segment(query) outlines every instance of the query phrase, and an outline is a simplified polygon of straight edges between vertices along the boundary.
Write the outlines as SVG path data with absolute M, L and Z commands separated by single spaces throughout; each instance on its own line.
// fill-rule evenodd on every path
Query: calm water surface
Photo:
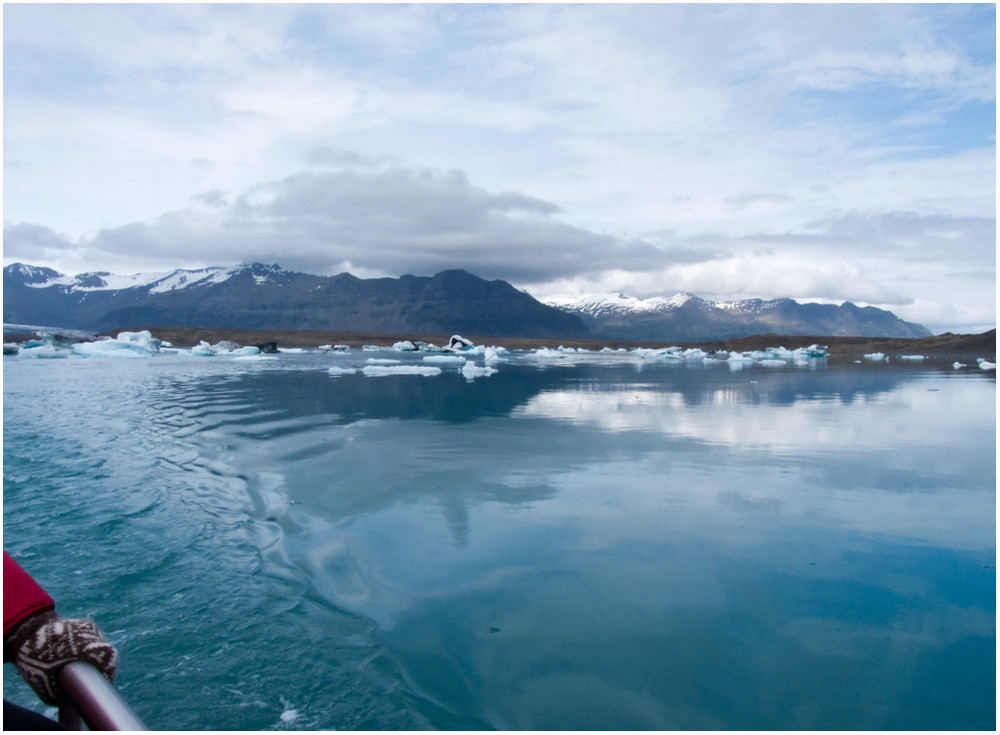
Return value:
M 371 356 L 421 362 L 417 355 L 354 351 L 345 355 L 289 354 L 269 363 L 163 354 L 148 360 L 4 360 L 4 546 L 52 592 L 63 614 L 93 616 L 122 653 L 118 688 L 153 729 L 995 729 L 996 378 L 977 369 L 954 371 L 902 365 L 744 369 L 592 355 L 552 361 L 512 352 L 493 375 L 468 381 L 452 366 L 437 376 L 330 376 L 330 365 L 362 366 Z M 6 665 L 4 696 L 26 704 L 33 696 Z

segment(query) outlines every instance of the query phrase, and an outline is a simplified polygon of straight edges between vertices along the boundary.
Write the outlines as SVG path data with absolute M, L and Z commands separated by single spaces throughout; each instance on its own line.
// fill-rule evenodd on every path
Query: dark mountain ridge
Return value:
M 479 335 L 538 338 L 591 336 L 579 317 L 546 305 L 502 280 L 487 281 L 461 270 L 444 271 L 428 278 L 408 275 L 397 278 L 360 279 L 348 273 L 327 277 L 296 273 L 257 263 L 229 269 L 216 268 L 134 277 L 132 283 L 106 273 L 89 273 L 70 278 L 54 271 L 16 264 L 4 268 L 4 319 L 5 323 L 54 324 L 99 331 L 126 324 L 303 330 L 335 330 L 384 333 L 471 333 Z
M 125 276 L 98 271 L 69 277 L 52 270 L 17 263 L 4 268 L 4 322 L 10 324 L 54 325 L 97 332 L 130 325 L 299 331 L 316 330 L 382 334 L 470 334 L 486 337 L 617 340 L 639 342 L 703 342 L 765 334 L 914 338 L 931 335 L 923 326 L 904 322 L 886 310 L 853 305 L 801 304 L 791 299 L 749 300 L 727 303 L 710 302 L 688 294 L 642 301 L 618 295 L 601 295 L 570 304 L 546 305 L 502 280 L 488 281 L 461 270 L 448 270 L 429 277 L 406 275 L 396 278 L 361 279 L 346 273 L 328 277 L 286 271 L 275 265 L 254 264 Z

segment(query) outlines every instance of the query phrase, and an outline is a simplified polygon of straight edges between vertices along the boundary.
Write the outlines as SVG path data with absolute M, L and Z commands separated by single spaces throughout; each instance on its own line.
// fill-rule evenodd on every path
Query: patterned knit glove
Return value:
M 114 647 L 104 639 L 94 622 L 86 619 L 72 619 L 60 618 L 52 612 L 34 616 L 20 625 L 14 633 L 11 642 L 14 652 L 14 663 L 21 675 L 44 703 L 55 706 L 59 703 L 58 673 L 63 666 L 74 661 L 85 661 L 95 666 L 112 683 L 117 670 L 118 656 Z

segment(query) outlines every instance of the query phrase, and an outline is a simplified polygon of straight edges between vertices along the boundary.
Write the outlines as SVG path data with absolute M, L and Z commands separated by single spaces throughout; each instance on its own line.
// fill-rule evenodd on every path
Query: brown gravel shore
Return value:
M 462 335 L 476 344 L 496 345 L 512 349 L 531 349 L 560 346 L 598 350 L 605 347 L 630 349 L 637 347 L 661 348 L 671 346 L 698 347 L 706 351 L 717 350 L 747 351 L 781 346 L 791 349 L 817 344 L 828 347 L 831 359 L 855 360 L 867 353 L 881 352 L 891 356 L 921 354 L 940 360 L 971 362 L 980 357 L 996 361 L 996 329 L 981 334 L 965 335 L 945 334 L 918 339 L 766 335 L 702 343 L 605 341 L 593 339 L 530 339 Z M 336 331 L 284 331 L 175 327 L 131 327 L 108 331 L 111 336 L 123 331 L 138 331 L 146 328 L 156 337 L 180 347 L 194 346 L 203 340 L 211 344 L 227 339 L 242 345 L 253 345 L 274 341 L 281 347 L 315 347 L 328 344 L 342 344 L 357 348 L 367 345 L 389 346 L 401 340 L 421 341 L 446 346 L 451 334 L 421 335 L 391 335 Z

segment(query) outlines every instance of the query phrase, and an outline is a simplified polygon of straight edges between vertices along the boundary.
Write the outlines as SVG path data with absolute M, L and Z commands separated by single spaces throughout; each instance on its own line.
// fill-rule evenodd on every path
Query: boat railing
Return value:
M 64 665 L 59 672 L 59 682 L 63 695 L 59 710 L 59 722 L 68 729 L 81 730 L 84 723 L 90 730 L 115 731 L 142 731 L 148 729 L 116 690 L 94 666 L 81 660 Z

